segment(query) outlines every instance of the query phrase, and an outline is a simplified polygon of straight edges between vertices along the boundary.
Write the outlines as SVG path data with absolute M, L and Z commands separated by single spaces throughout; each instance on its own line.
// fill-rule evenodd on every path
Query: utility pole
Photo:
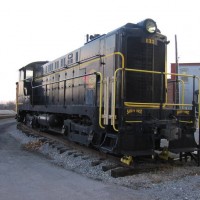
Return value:
M 176 66 L 176 72 L 178 75 L 178 64 L 179 66 L 178 59 L 178 52 L 177 39 L 177 35 L 175 35 L 175 52 Z M 179 93 L 178 76 L 176 76 L 176 80 L 175 93 L 175 102 L 176 104 L 179 103 L 179 94 L 178 96 Z
M 177 39 L 177 35 L 175 35 L 175 52 L 176 66 L 176 73 L 178 73 L 178 52 Z

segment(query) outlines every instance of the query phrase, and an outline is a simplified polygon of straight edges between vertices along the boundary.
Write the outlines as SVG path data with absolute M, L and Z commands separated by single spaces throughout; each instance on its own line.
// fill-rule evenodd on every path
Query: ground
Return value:
M 45 147 L 44 146 L 40 153 L 27 151 L 19 138 L 22 133 L 16 129 L 16 123 L 14 119 L 0 119 L 0 200 L 33 200 L 37 199 L 44 200 L 54 200 L 71 199 L 75 200 L 84 199 L 115 200 L 119 199 L 142 200 L 150 199 L 159 200 L 181 200 L 185 199 L 194 200 L 200 199 L 200 168 L 193 163 L 191 164 L 184 164 L 179 167 L 170 167 L 168 169 L 146 173 L 138 174 L 131 176 L 119 178 L 113 178 L 109 176 L 109 172 L 102 174 L 98 171 L 98 167 L 91 169 L 94 171 L 87 170 L 85 160 L 83 165 L 76 162 L 74 157 L 56 154 L 55 150 Z

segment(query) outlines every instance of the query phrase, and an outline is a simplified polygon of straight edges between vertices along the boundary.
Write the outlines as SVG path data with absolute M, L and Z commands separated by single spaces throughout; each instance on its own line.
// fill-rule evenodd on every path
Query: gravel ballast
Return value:
M 42 143 L 36 138 L 29 136 L 18 130 L 17 131 L 9 133 L 19 141 L 24 149 L 31 151 L 38 152 L 49 158 L 51 162 L 64 168 L 94 179 L 104 182 L 108 182 L 112 184 L 115 184 L 127 187 L 140 192 L 146 195 L 151 199 L 160 200 L 174 200 L 172 199 L 181 200 L 195 200 L 200 199 L 200 167 L 197 167 L 196 163 L 193 162 L 181 163 L 180 166 L 172 166 L 172 165 L 160 170 L 152 170 L 147 173 L 147 172 L 130 176 L 115 178 L 111 177 L 110 170 L 106 171 L 102 171 L 102 166 L 109 165 L 113 165 L 107 160 L 103 160 L 99 161 L 95 156 L 86 155 L 82 152 L 75 149 L 66 150 L 61 153 L 57 148 L 53 147 L 47 143 Z

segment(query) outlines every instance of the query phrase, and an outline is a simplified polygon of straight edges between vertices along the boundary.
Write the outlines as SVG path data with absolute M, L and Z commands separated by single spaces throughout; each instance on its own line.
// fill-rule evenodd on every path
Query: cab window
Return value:
M 28 79 L 33 77 L 33 71 L 31 70 L 26 70 L 26 75 L 25 79 Z

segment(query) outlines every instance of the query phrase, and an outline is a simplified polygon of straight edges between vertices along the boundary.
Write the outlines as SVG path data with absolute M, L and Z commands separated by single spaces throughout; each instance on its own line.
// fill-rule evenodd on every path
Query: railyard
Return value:
M 200 187 L 200 168 L 193 162 L 183 162 L 175 166 L 167 164 L 165 168 L 152 170 L 148 172 L 138 173 L 130 176 L 114 178 L 110 175 L 111 170 L 103 171 L 101 166 L 109 165 L 108 160 L 102 159 L 99 163 L 96 156 L 87 155 L 85 153 L 72 149 L 60 153 L 60 149 L 46 143 L 42 144 L 38 143 L 38 139 L 26 134 L 21 131 L 16 129 L 17 124 L 14 119 L 0 119 L 0 164 L 0 194 L 2 200 L 7 199 L 74 199 L 137 199 L 199 199 L 200 195 L 199 191 Z

